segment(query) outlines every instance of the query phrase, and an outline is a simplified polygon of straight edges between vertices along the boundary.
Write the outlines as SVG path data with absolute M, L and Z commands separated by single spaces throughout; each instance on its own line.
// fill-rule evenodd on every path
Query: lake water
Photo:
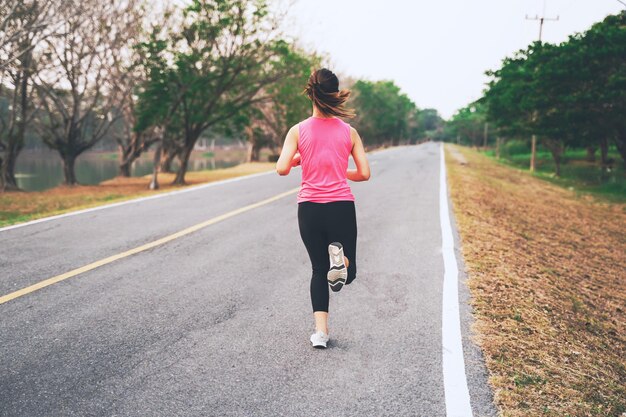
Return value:
M 56 151 L 35 151 L 25 150 L 19 154 L 16 166 L 16 179 L 19 187 L 28 191 L 38 191 L 52 188 L 61 184 L 64 180 L 62 160 Z M 75 168 L 77 180 L 81 184 L 97 184 L 105 180 L 113 178 L 118 175 L 118 164 L 117 159 L 111 156 L 111 152 L 86 152 L 76 159 Z M 245 161 L 245 150 L 235 150 L 228 152 L 216 152 L 217 157 L 202 157 L 203 151 L 194 151 L 189 162 L 188 171 L 192 171 L 224 168 L 237 165 Z M 131 172 L 133 176 L 141 176 L 152 173 L 153 166 L 152 159 L 153 153 L 149 152 L 137 160 L 133 165 Z M 172 167 L 175 171 L 179 166 L 177 160 L 173 160 Z

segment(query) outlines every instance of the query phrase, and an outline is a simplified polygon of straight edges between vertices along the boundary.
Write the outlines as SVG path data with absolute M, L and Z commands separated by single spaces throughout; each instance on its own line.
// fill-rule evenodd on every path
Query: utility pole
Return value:
M 540 21 L 539 32 L 539 42 L 542 43 L 542 36 L 543 26 L 545 21 L 558 21 L 559 17 L 557 14 L 556 18 L 546 18 L 545 15 L 546 4 L 546 0 L 544 0 L 543 11 L 541 18 L 537 15 L 532 18 L 526 15 L 526 20 Z M 531 150 L 530 171 L 533 172 L 535 171 L 536 161 L 536 145 L 537 139 L 535 133 L 531 137 Z M 536 119 L 536 112 L 533 116 L 533 123 Z
M 487 148 L 488 140 L 488 133 L 489 123 L 487 122 L 485 122 L 484 127 L 483 144 L 483 148 L 485 149 Z
M 539 21 L 540 23 L 539 33 L 539 37 L 538 39 L 540 43 L 542 40 L 542 34 L 544 22 L 549 21 L 559 21 L 559 15 L 555 18 L 547 18 L 544 16 L 539 17 L 537 14 L 535 17 L 530 17 L 526 14 L 526 20 Z

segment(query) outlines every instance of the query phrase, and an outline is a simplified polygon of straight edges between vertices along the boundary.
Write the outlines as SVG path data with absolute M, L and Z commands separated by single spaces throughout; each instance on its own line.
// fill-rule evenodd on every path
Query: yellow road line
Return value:
M 300 189 L 296 188 L 288 191 L 258 202 L 240 208 L 218 216 L 175 233 L 132 249 L 97 261 L 65 273 L 44 280 L 32 285 L 0 297 L 0 304 L 4 303 L 56 283 L 121 259 L 146 250 L 171 241 L 211 225 L 251 210 L 278 200 L 296 192 Z

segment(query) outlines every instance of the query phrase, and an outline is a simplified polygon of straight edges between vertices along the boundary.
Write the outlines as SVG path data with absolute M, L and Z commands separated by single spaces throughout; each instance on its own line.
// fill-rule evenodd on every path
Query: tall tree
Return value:
M 36 1 L 6 0 L 0 4 L 0 85 L 2 99 L 7 101 L 6 110 L 0 114 L 0 190 L 18 190 L 15 174 L 15 168 L 18 156 L 23 147 L 27 128 L 34 115 L 32 77 L 38 70 L 34 56 L 35 47 L 44 39 L 53 35 L 59 21 L 54 12 L 62 6 L 59 1 L 53 0 L 44 2 Z
M 451 134 L 458 136 L 462 143 L 467 143 L 476 147 L 480 146 L 484 125 L 486 118 L 484 106 L 479 102 L 475 102 L 461 109 L 456 112 L 448 124 L 451 130 Z
M 439 130 L 443 128 L 443 120 L 436 109 L 428 108 L 421 110 L 416 111 L 417 125 L 416 136 L 428 136 L 433 135 Z
M 592 104 L 596 121 L 594 125 L 598 130 L 596 134 L 599 140 L 603 158 L 606 158 L 609 140 L 612 138 L 626 166 L 626 100 L 626 10 L 618 14 L 606 17 L 603 21 L 593 25 L 580 39 L 573 37 L 572 42 L 578 43 L 581 57 L 585 68 L 589 68 L 585 82 L 588 86 L 587 102 Z M 608 162 L 603 160 L 603 166 Z
M 365 144 L 381 144 L 387 141 L 394 145 L 398 145 L 401 140 L 407 138 L 409 134 L 409 119 L 412 113 L 416 111 L 416 105 L 391 81 L 380 81 L 374 82 L 359 80 L 353 86 L 354 96 L 350 103 L 356 108 L 357 117 L 354 122 L 363 138 Z
M 304 87 L 313 68 L 318 67 L 321 60 L 317 55 L 304 52 L 286 44 L 282 53 L 281 60 L 276 66 L 276 70 L 286 75 L 280 81 L 269 85 L 263 89 L 268 100 L 259 102 L 251 107 L 246 128 L 249 144 L 248 161 L 257 161 L 259 157 L 259 151 L 264 145 L 272 148 L 281 146 L 290 127 L 306 117 L 311 111 L 311 102 L 303 93 Z
M 160 129 L 154 126 L 140 130 L 135 129 L 137 122 L 137 107 L 138 95 L 148 76 L 141 62 L 146 59 L 141 48 L 136 45 L 148 40 L 148 34 L 145 29 L 148 19 L 153 18 L 146 10 L 148 4 L 143 0 L 131 0 L 122 17 L 123 21 L 115 23 L 126 32 L 126 43 L 119 48 L 112 56 L 111 74 L 117 87 L 115 92 L 118 96 L 116 101 L 120 106 L 114 110 L 120 116 L 117 124 L 112 127 L 111 135 L 117 143 L 119 152 L 119 176 L 130 177 L 132 164 L 153 144 L 159 141 L 162 137 Z M 160 17 L 158 21 L 168 21 L 171 13 L 166 9 Z
M 165 37 L 155 36 L 142 46 L 149 52 L 147 64 L 150 77 L 146 89 L 140 96 L 141 104 L 138 125 L 143 126 L 167 124 L 168 131 L 178 130 L 181 135 L 172 135 L 172 139 L 181 144 L 180 165 L 174 184 L 184 184 L 189 157 L 199 137 L 205 130 L 215 128 L 228 123 L 251 105 L 267 98 L 261 94 L 264 87 L 281 79 L 285 75 L 276 69 L 286 45 L 277 38 L 277 23 L 272 19 L 266 0 L 194 0 L 184 9 L 180 31 L 171 30 Z
M 59 153 L 63 161 L 65 185 L 76 185 L 75 159 L 104 137 L 112 125 L 120 116 L 119 109 L 128 92 L 118 92 L 119 77 L 114 76 L 114 59 L 127 44 L 127 33 L 123 24 L 124 16 L 132 1 L 109 3 L 96 0 L 85 0 L 61 11 L 63 23 L 56 38 L 47 40 L 40 60 L 44 68 L 38 75 L 36 81 L 37 96 L 42 109 L 37 126 L 45 144 Z
M 0 4 L 0 75 L 6 69 L 17 63 L 22 55 L 33 50 L 41 41 L 55 34 L 58 27 L 62 22 L 57 13 L 62 8 L 71 7 L 71 4 L 57 0 L 3 0 Z
M 602 163 L 605 168 L 608 163 L 609 138 L 613 139 L 626 161 L 626 100 L 626 11 L 617 15 L 608 17 L 583 34 L 575 34 L 559 45 L 534 43 L 511 58 L 505 59 L 500 70 L 488 73 L 492 78 L 483 100 L 487 105 L 488 120 L 496 121 L 505 134 L 518 135 L 533 133 L 539 135 L 542 143 L 552 154 L 555 164 L 555 173 L 559 175 L 562 156 L 566 147 L 571 146 L 601 149 Z

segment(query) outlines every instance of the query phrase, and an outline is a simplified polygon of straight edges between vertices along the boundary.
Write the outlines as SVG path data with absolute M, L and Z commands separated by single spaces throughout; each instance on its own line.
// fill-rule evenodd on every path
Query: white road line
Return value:
M 156 194 L 151 196 L 141 197 L 120 202 L 103 205 L 95 207 L 42 218 L 26 222 L 0 228 L 0 232 L 8 230 L 31 225 L 47 221 L 95 211 L 124 205 L 141 202 L 173 195 L 188 192 L 220 185 L 270 174 L 275 173 L 274 169 L 270 171 L 247 175 L 237 177 L 223 180 L 206 183 L 195 186 L 185 187 L 187 188 Z
M 440 165 L 440 220 L 442 235 L 442 252 L 444 264 L 442 323 L 442 340 L 443 372 L 446 412 L 447 417 L 473 417 L 466 377 L 462 344 L 458 297 L 458 267 L 454 249 L 454 243 L 449 213 L 444 148 L 443 142 L 440 149 L 441 160 Z

